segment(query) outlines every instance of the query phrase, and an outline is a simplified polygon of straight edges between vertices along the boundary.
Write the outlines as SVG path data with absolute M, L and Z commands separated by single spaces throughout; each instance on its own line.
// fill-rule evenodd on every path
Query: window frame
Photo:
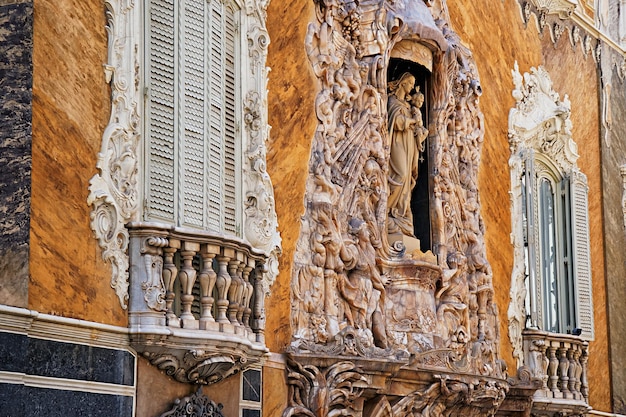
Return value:
M 511 240 L 513 247 L 513 261 L 508 318 L 509 335 L 518 367 L 524 365 L 523 334 L 524 329 L 539 329 L 544 331 L 557 330 L 564 333 L 570 331 L 574 338 L 581 329 L 580 340 L 594 340 L 593 305 L 591 286 L 591 265 L 589 243 L 588 187 L 586 177 L 577 166 L 578 150 L 572 135 L 572 123 L 570 119 L 570 103 L 566 94 L 562 100 L 552 87 L 552 82 L 545 68 L 531 68 L 529 73 L 521 74 L 516 62 L 512 73 L 515 86 L 513 94 L 517 104 L 509 111 L 509 143 L 511 152 L 509 161 L 511 184 Z M 561 294 L 570 292 L 561 302 L 572 306 L 566 315 L 561 308 L 562 320 L 569 318 L 578 329 L 568 329 L 566 325 L 558 328 L 546 329 L 544 317 L 544 292 L 545 284 L 542 279 L 540 258 L 541 254 L 538 211 L 538 178 L 547 178 L 555 187 L 558 228 L 565 234 L 558 239 L 569 244 L 559 247 L 561 275 L 571 277 L 570 281 L 561 281 Z

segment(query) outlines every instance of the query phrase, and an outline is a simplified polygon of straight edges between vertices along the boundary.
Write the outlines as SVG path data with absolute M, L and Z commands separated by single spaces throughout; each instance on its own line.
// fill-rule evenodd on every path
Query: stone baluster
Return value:
M 228 265 L 231 258 L 234 257 L 234 250 L 226 248 L 223 248 L 222 255 L 217 257 L 218 264 L 219 266 L 217 276 L 216 285 L 218 293 L 217 310 L 218 310 L 217 323 L 230 323 L 226 315 L 229 304 L 227 296 L 231 283 L 232 278 L 228 272 Z
M 575 377 L 576 379 L 575 390 L 578 394 L 580 399 L 582 399 L 581 384 L 582 372 L 583 368 L 581 363 L 582 347 L 581 345 L 578 345 L 575 350 L 574 357 L 576 364 L 576 372 Z
M 238 295 L 240 294 L 243 287 L 243 280 L 239 277 L 238 272 L 239 267 L 241 263 L 239 259 L 231 259 L 228 265 L 231 278 L 231 285 L 228 292 L 228 298 L 229 302 L 228 311 L 228 318 L 231 324 L 238 326 L 237 313 L 239 308 Z
M 581 392 L 587 404 L 589 400 L 589 390 L 587 378 L 587 374 L 588 352 L 588 342 L 584 342 L 582 346 L 581 363 L 582 367 L 581 380 Z
M 194 299 L 193 293 L 193 289 L 197 276 L 197 272 L 193 265 L 193 260 L 195 255 L 200 249 L 200 244 L 194 242 L 184 241 L 181 250 L 182 265 L 178 275 L 180 281 L 182 293 L 181 298 L 181 313 L 180 318 L 182 322 L 182 327 L 189 328 L 197 328 L 198 324 L 191 311 L 192 304 Z
M 559 378 L 558 373 L 559 360 L 558 360 L 556 355 L 557 347 L 551 342 L 547 349 L 549 363 L 548 368 L 549 384 L 549 388 L 553 395 L 559 391 L 558 386 L 558 382 Z
M 568 343 L 564 343 L 558 348 L 559 360 L 559 376 L 560 382 L 559 386 L 563 395 L 563 398 L 567 398 L 571 397 L 568 387 L 568 379 L 569 360 L 567 359 Z
M 237 272 L 239 277 L 241 278 L 241 283 L 240 296 L 238 297 L 238 301 L 239 305 L 237 313 L 237 320 L 240 325 L 245 328 L 245 325 L 243 319 L 243 314 L 247 306 L 246 302 L 248 290 L 248 285 L 249 285 L 247 276 L 244 276 L 244 272 L 247 266 L 247 256 L 245 256 L 240 264 Z
M 168 247 L 163 248 L 164 258 L 164 264 L 162 276 L 166 292 L 166 323 L 171 326 L 180 326 L 179 320 L 173 309 L 173 303 L 175 299 L 174 286 L 178 271 L 174 261 L 174 255 L 180 247 L 181 241 L 170 238 Z
M 254 278 L 254 301 L 252 310 L 253 324 L 252 328 L 256 335 L 256 341 L 265 344 L 265 311 L 264 306 L 265 296 L 265 292 L 263 284 L 263 276 L 266 266 L 260 262 L 256 263 Z
M 245 268 L 243 270 L 243 275 L 244 283 L 246 290 L 244 296 L 243 305 L 244 305 L 242 317 L 242 322 L 245 328 L 250 332 L 252 332 L 250 325 L 250 318 L 252 311 L 250 304 L 253 295 L 254 287 L 250 280 L 254 279 L 249 275 L 254 268 L 255 262 L 252 258 L 248 258 Z
M 206 329 L 208 323 L 215 322 L 212 312 L 213 303 L 215 301 L 212 295 L 217 278 L 217 274 L 213 269 L 213 259 L 220 253 L 220 247 L 215 245 L 206 244 L 201 246 L 202 268 L 198 277 L 200 284 L 200 301 L 202 309 L 200 320 L 200 326 L 202 329 Z
M 575 353 L 577 349 L 577 344 L 572 344 L 569 348 L 567 352 L 567 357 L 569 362 L 568 377 L 568 389 L 572 394 L 574 398 L 578 397 L 576 389 L 576 376 L 577 368 L 575 358 Z

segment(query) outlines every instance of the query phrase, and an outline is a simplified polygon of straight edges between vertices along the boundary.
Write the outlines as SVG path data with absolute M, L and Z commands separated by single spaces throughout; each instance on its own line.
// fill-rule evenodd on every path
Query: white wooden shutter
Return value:
M 543 299 L 541 269 L 539 258 L 539 233 L 537 221 L 538 221 L 538 205 L 536 173 L 535 167 L 534 154 L 533 150 L 525 150 L 522 156 L 524 163 L 524 205 L 523 209 L 526 210 L 526 235 L 528 271 L 529 276 L 527 281 L 529 286 L 527 290 L 529 293 L 531 311 L 525 312 L 531 316 L 531 326 L 536 327 L 543 327 L 543 322 L 542 305 L 541 300 Z
M 224 176 L 223 172 L 224 156 L 224 119 L 223 115 L 225 95 L 223 85 L 223 42 L 222 23 L 223 5 L 221 1 L 210 1 L 210 6 L 208 23 L 209 27 L 209 73 L 208 93 L 210 105 L 208 111 L 208 115 L 210 127 L 209 144 L 210 162 L 208 166 L 208 225 L 211 230 L 222 230 L 223 208 L 223 186 Z
M 582 337 L 590 340 L 594 338 L 593 304 L 591 286 L 591 273 L 588 206 L 588 189 L 586 176 L 575 168 L 570 175 L 570 184 L 572 235 L 574 279 L 577 302 L 577 326 L 582 329 Z
M 237 164 L 236 139 L 237 135 L 236 108 L 237 97 L 236 92 L 236 49 L 237 29 L 236 12 L 231 4 L 224 8 L 223 22 L 224 32 L 224 74 L 225 91 L 224 110 L 225 124 L 224 147 L 225 154 L 224 167 L 224 227 L 225 231 L 235 234 L 237 223 L 237 194 Z
M 237 234 L 241 208 L 239 156 L 238 105 L 239 101 L 237 57 L 239 11 L 231 0 L 150 0 L 150 31 L 148 35 L 149 61 L 149 88 L 147 161 L 146 218 L 150 220 L 165 220 L 172 224 L 224 233 Z
M 185 0 L 181 20 L 184 42 L 181 42 L 181 62 L 184 67 L 183 78 L 180 82 L 183 92 L 180 98 L 183 102 L 181 118 L 184 123 L 183 135 L 181 135 L 181 166 L 179 174 L 181 184 L 179 200 L 182 216 L 181 223 L 186 226 L 201 228 L 205 227 L 205 182 L 204 167 L 207 162 L 205 120 L 205 85 L 206 79 L 204 46 L 205 42 L 205 8 L 206 0 Z
M 149 9 L 149 35 L 150 39 L 149 48 L 149 65 L 148 86 L 149 90 L 148 115 L 149 125 L 148 134 L 150 138 L 147 148 L 146 178 L 148 183 L 147 190 L 146 207 L 149 217 L 173 222 L 175 213 L 175 175 L 175 96 L 175 13 L 174 0 L 153 0 Z

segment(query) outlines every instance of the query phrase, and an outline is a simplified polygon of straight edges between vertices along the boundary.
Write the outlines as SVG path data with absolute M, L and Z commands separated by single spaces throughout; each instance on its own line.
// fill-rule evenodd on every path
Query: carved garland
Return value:
M 524 364 L 523 353 L 522 332 L 526 324 L 525 298 L 526 298 L 523 212 L 522 201 L 522 184 L 520 179 L 524 171 L 524 159 L 529 151 L 536 150 L 545 155 L 556 164 L 560 172 L 567 172 L 575 165 L 578 158 L 577 147 L 571 136 L 570 105 L 567 95 L 561 101 L 558 94 L 552 88 L 552 81 L 543 67 L 533 68 L 522 76 L 516 61 L 512 74 L 514 85 L 513 96 L 516 100 L 516 106 L 511 109 L 509 116 L 509 141 L 511 152 L 509 163 L 511 174 L 511 209 L 512 227 L 511 240 L 514 251 L 514 263 L 511 282 L 510 297 L 511 301 L 508 309 L 509 333 L 518 367 Z M 536 299 L 541 300 L 541 289 L 537 288 Z M 538 219 L 534 218 L 534 224 L 538 224 Z M 539 264 L 534 267 L 539 271 Z M 537 169 L 543 169 L 540 165 Z
M 111 285 L 115 290 L 122 307 L 127 308 L 129 280 L 129 260 L 128 255 L 129 233 L 124 224 L 140 219 L 138 172 L 141 155 L 140 145 L 141 129 L 140 105 L 142 98 L 140 92 L 141 57 L 140 32 L 142 27 L 140 15 L 136 0 L 105 0 L 108 42 L 108 60 L 104 66 L 106 79 L 112 90 L 112 109 L 109 123 L 103 134 L 101 150 L 98 155 L 97 167 L 99 171 L 90 181 L 88 204 L 92 205 L 91 226 L 103 252 L 101 257 L 112 266 Z M 268 270 L 264 277 L 264 288 L 267 293 L 278 272 L 277 259 L 281 251 L 281 240 L 277 230 L 277 221 L 272 183 L 265 168 L 266 152 L 266 141 L 270 132 L 267 122 L 266 99 L 267 69 L 265 65 L 269 40 L 265 26 L 267 0 L 246 0 L 245 6 L 248 29 L 247 33 L 251 71 L 248 79 L 242 84 L 249 87 L 245 102 L 245 123 L 248 136 L 245 140 L 244 193 L 246 199 L 244 236 L 256 248 L 268 253 Z

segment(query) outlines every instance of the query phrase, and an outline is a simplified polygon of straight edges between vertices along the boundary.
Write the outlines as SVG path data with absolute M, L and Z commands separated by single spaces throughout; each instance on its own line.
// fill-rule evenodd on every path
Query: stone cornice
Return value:
M 123 327 L 42 313 L 32 310 L 4 305 L 0 305 L 0 331 L 23 334 L 36 338 L 108 348 L 129 350 L 129 328 Z

